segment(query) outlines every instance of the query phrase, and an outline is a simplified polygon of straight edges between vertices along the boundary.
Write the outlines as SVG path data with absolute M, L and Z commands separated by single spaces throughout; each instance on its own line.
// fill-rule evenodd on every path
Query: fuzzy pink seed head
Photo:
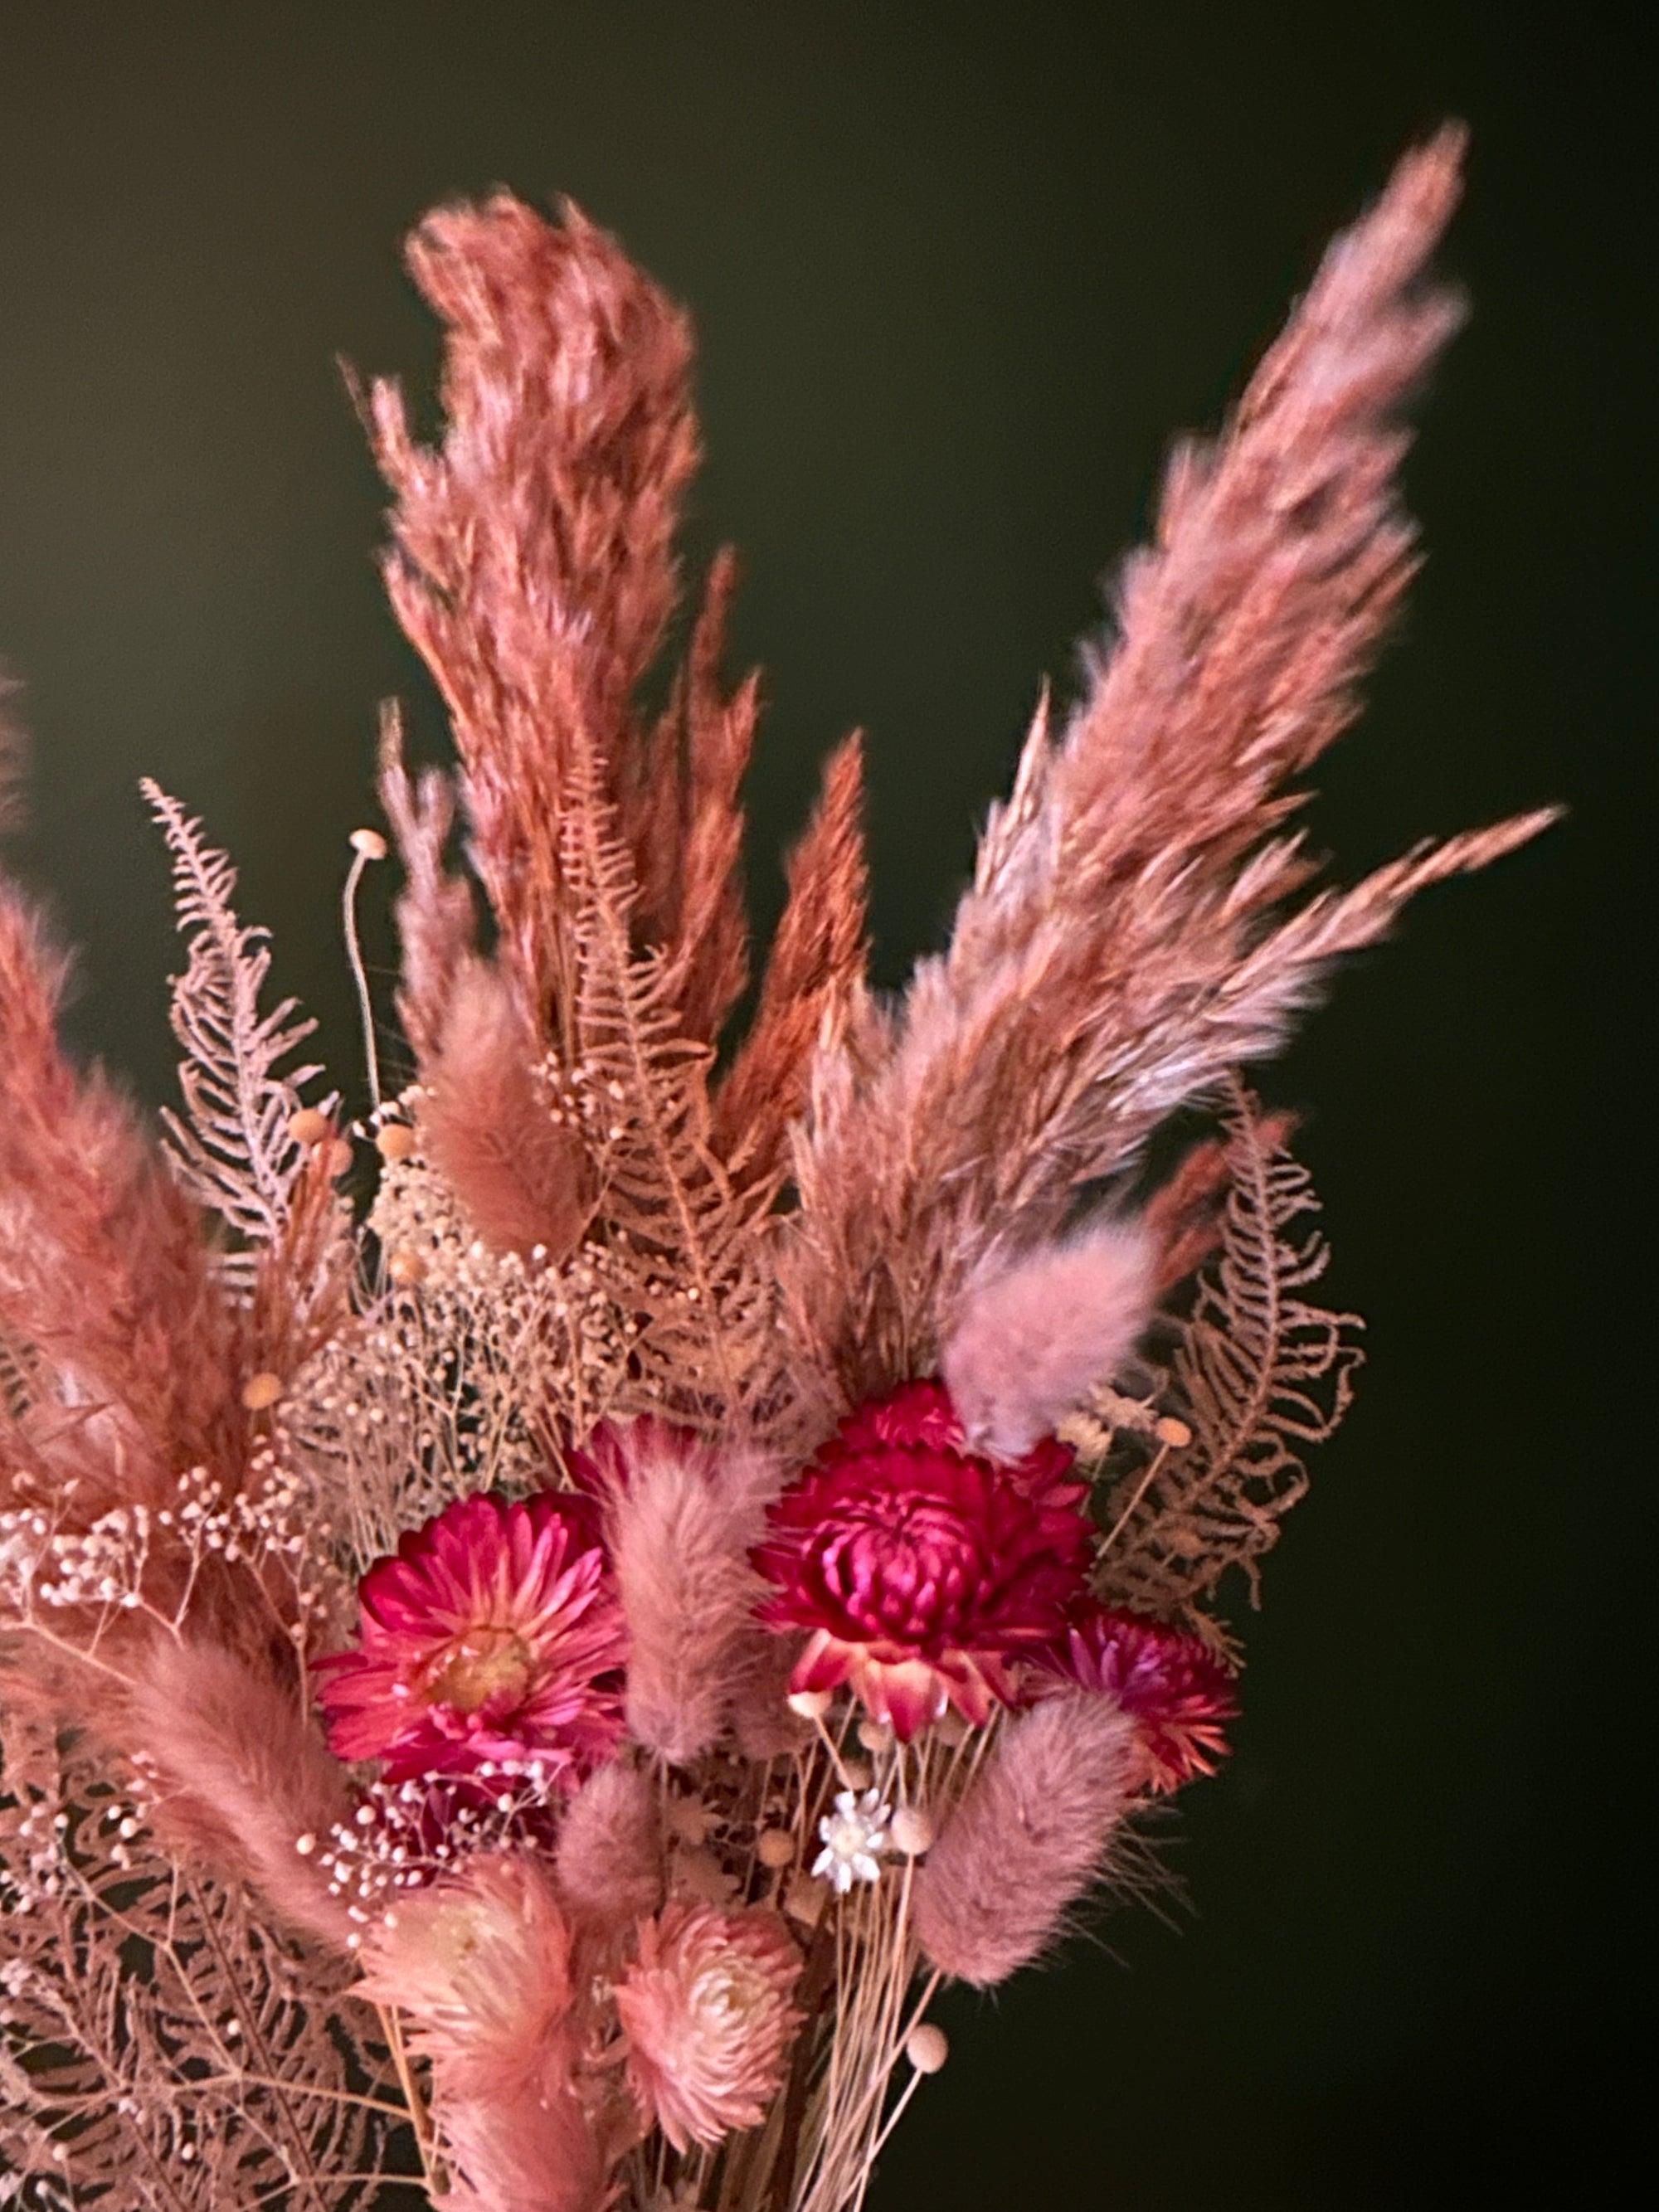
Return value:
M 1236 1716 L 1238 1707 L 1231 1677 L 1214 1655 L 1196 1638 L 1127 1610 L 1095 1607 L 1068 1632 L 1057 1662 L 1065 1679 L 1110 1698 L 1136 1723 L 1143 1784 L 1156 1793 L 1169 1793 L 1195 1777 L 1209 1774 L 1227 1748 L 1222 1723 Z

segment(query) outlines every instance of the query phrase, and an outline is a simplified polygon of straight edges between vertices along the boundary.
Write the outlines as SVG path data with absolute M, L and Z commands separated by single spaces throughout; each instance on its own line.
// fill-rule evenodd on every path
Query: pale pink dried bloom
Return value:
M 492 964 L 469 955 L 458 962 L 452 975 L 438 1048 L 425 1070 L 426 1091 L 418 1113 L 422 1149 L 452 1186 L 478 1235 L 494 1249 L 562 1259 L 574 1245 L 592 1207 L 586 1146 L 570 1121 L 553 1119 L 552 1102 L 536 1075 L 536 1036 L 509 981 Z
M 365 1996 L 405 2015 L 412 2048 L 432 2065 L 434 2111 L 445 2150 L 459 2172 L 459 2184 L 444 2202 L 466 2212 L 589 2212 L 604 2199 L 608 2131 L 586 2104 L 578 2084 L 571 1934 L 547 1877 L 528 1856 L 504 1853 L 476 1856 L 460 1878 L 404 1894 L 389 1920 L 374 1927 L 364 1948 Z
M 652 1914 L 663 1901 L 664 1856 L 656 1783 L 649 1774 L 631 1765 L 615 1762 L 596 1770 L 571 1800 L 560 1826 L 556 1851 L 556 1866 L 561 1897 L 571 1911 L 603 1925 L 618 1924 Z
M 301 1711 L 295 1687 L 221 1647 L 158 1637 L 132 1684 L 118 1733 L 125 1749 L 146 1759 L 155 1786 L 154 1826 L 172 1847 L 203 1856 L 221 1873 L 252 1883 L 283 1918 L 343 1948 L 351 1930 L 344 1904 L 331 1893 L 315 1859 L 298 1849 L 302 1838 L 323 1837 L 349 1812 L 343 1774 L 325 1748 L 318 1726 Z
M 641 2110 L 682 2153 L 694 2142 L 712 2147 L 734 2129 L 757 2124 L 782 2080 L 784 2059 L 801 2019 L 790 2000 L 801 1967 L 799 1955 L 780 1918 L 765 1911 L 729 1914 L 705 1905 L 672 1904 L 657 1920 L 641 1923 L 638 1960 L 629 1966 L 617 1991 L 617 2010 L 628 2039 L 626 2069 Z
M 712 1745 L 729 1704 L 735 1656 L 752 1627 L 752 1611 L 763 1589 L 747 1557 L 780 1482 L 775 1463 L 740 1446 L 710 1447 L 657 1422 L 645 1420 L 606 1431 L 589 1445 L 590 1463 L 604 1471 L 610 1544 L 629 1646 L 625 1707 L 629 1729 L 636 1741 L 675 1764 L 684 1764 Z
M 1074 1692 L 1040 1705 L 1012 1723 L 963 1798 L 951 1813 L 915 1881 L 914 1926 L 925 1955 L 940 1972 L 980 1988 L 993 1987 L 1039 1956 L 1064 1930 L 1066 1916 L 1097 1875 L 1140 1772 L 1136 1722 L 1107 1698 Z
M 1006 1462 L 1023 1458 L 1095 1384 L 1109 1380 L 1146 1326 L 1150 1310 L 1152 1261 L 1146 1237 L 1127 1224 L 1109 1221 L 1000 1264 L 994 1254 L 969 1281 L 942 1348 L 940 1368 L 969 1447 Z

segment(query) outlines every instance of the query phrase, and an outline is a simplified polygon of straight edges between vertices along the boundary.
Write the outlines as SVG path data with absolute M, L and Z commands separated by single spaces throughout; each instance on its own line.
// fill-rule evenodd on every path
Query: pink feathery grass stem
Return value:
M 665 1868 L 657 1785 L 650 1773 L 615 1761 L 592 1773 L 570 1801 L 559 1829 L 555 1861 L 561 1898 L 573 1914 L 605 1927 L 615 1927 L 653 1913 L 662 1902 Z
M 952 1812 L 915 1881 L 913 1924 L 925 1955 L 939 1972 L 980 1988 L 991 1988 L 1037 1958 L 1065 1931 L 1067 1916 L 1103 1868 L 1116 1825 L 1134 1788 L 1138 1763 L 1135 1722 L 1108 1698 L 1072 1693 L 1043 1704 L 1012 1722 L 960 1804 Z
M 970 1446 L 1004 1462 L 1024 1458 L 1094 1384 L 1109 1381 L 1144 1328 L 1150 1311 L 1152 1258 L 1146 1238 L 1127 1224 L 1108 1221 L 999 1266 L 994 1256 L 969 1283 L 941 1350 L 941 1371 Z

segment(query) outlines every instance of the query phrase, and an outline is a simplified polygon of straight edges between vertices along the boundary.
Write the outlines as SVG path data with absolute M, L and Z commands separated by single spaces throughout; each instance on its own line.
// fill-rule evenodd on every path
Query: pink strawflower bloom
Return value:
M 1087 1486 L 1069 1481 L 1070 1449 L 1048 1437 L 1011 1467 L 969 1452 L 947 1395 L 937 1382 L 917 1382 L 855 1412 L 769 1513 L 768 1538 L 753 1557 L 777 1592 L 759 1610 L 768 1626 L 811 1632 L 790 1682 L 793 1692 L 823 1691 L 848 1682 L 868 1710 L 907 1741 L 952 1704 L 975 1726 L 1015 1697 L 1014 1663 L 1059 1641 L 1066 1619 L 1081 1600 L 1092 1528 L 1080 1509 Z
M 1143 1784 L 1159 1793 L 1171 1791 L 1193 1778 L 1211 1773 L 1227 1747 L 1221 1724 L 1239 1711 L 1230 1676 L 1201 1640 L 1152 1620 L 1125 1610 L 1095 1608 L 1070 1630 L 1056 1660 L 1060 1674 L 1086 1689 L 1107 1695 L 1137 1723 Z
M 386 1779 L 474 1772 L 486 1763 L 530 1759 L 574 1780 L 607 1756 L 621 1732 L 621 1670 L 626 1656 L 626 1636 L 599 1539 L 597 1510 L 585 1498 L 544 1495 L 519 1502 L 486 1492 L 457 1501 L 421 1528 L 403 1535 L 396 1555 L 377 1561 L 360 1583 L 359 1647 L 318 1661 L 331 1748 L 343 1759 L 383 1759 Z
M 694 2143 L 712 2147 L 734 2129 L 757 2124 L 782 2081 L 785 2058 L 802 2017 L 790 2001 L 800 1969 L 800 1955 L 780 1918 L 768 1911 L 724 1912 L 712 1907 L 677 1902 L 640 1926 L 638 1959 L 628 1967 L 616 1992 L 617 2008 L 627 2037 L 627 2075 L 647 2124 L 653 2118 L 678 2152 Z

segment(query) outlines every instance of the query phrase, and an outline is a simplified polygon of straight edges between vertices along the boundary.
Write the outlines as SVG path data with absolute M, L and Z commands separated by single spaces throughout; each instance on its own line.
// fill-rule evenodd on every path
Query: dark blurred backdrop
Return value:
M 1652 820 L 1651 692 L 1636 631 L 1652 595 L 1651 173 L 1640 71 L 1621 9 L 1580 5 L 1544 33 L 1498 4 L 887 7 L 615 4 L 55 4 L 0 6 L 0 635 L 37 748 L 33 830 L 16 858 L 84 951 L 75 1034 L 159 1100 L 171 1080 L 162 980 L 173 961 L 162 860 L 133 792 L 142 771 L 180 793 L 241 861 L 246 910 L 276 927 L 283 980 L 320 1012 L 336 1072 L 359 1062 L 335 920 L 346 831 L 364 817 L 375 701 L 402 692 L 430 750 L 441 724 L 381 605 L 372 562 L 380 501 L 334 361 L 429 378 L 435 344 L 396 262 L 398 234 L 435 198 L 492 185 L 574 195 L 696 312 L 708 446 L 691 550 L 735 538 L 745 558 L 737 648 L 767 666 L 769 714 L 750 787 L 757 915 L 776 911 L 775 851 L 804 816 L 818 757 L 854 721 L 871 732 L 879 975 L 891 983 L 939 933 L 1044 670 L 1066 678 L 1105 568 L 1139 529 L 1168 435 L 1214 420 L 1314 261 L 1407 140 L 1451 111 L 1474 126 L 1470 194 L 1445 256 L 1476 312 L 1427 400 L 1408 481 L 1431 556 L 1364 726 L 1325 766 L 1316 830 L 1349 876 L 1418 836 L 1565 798 L 1570 822 L 1491 875 L 1429 896 L 1393 945 L 1358 965 L 1266 1088 L 1306 1115 L 1304 1146 L 1328 1204 L 1334 1297 L 1371 1317 L 1362 1398 L 1269 1567 L 1233 1759 L 1185 1801 L 1164 1847 L 1192 1906 L 1115 1915 L 1057 1972 L 949 2010 L 956 2051 L 894 2142 L 872 2201 L 878 2212 L 1069 2206 L 1386 2208 L 1601 2197 L 1612 2147 L 1632 2124 L 1642 1920 L 1637 1808 L 1646 1775 L 1649 1426 L 1635 1416 L 1651 1352 L 1636 1281 L 1646 1170 L 1636 839 Z

